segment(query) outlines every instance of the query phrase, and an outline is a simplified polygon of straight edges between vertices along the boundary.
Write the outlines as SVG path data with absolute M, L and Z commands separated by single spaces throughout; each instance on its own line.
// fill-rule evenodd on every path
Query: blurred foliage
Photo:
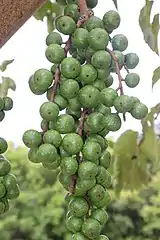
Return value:
M 12 164 L 12 170 L 18 178 L 21 191 L 20 197 L 15 201 L 10 201 L 10 211 L 0 217 L 0 225 L 1 239 L 6 240 L 70 240 L 70 236 L 67 231 L 65 225 L 65 218 L 66 206 L 64 198 L 66 193 L 61 185 L 55 180 L 59 171 L 50 171 L 45 169 L 39 164 L 33 164 L 28 161 L 27 156 L 27 149 L 23 147 L 19 147 L 15 148 L 11 142 L 6 155 Z M 148 187 L 144 187 L 139 191 L 121 191 L 121 196 L 119 199 L 111 186 L 110 190 L 113 200 L 108 209 L 109 219 L 108 223 L 104 226 L 103 233 L 109 236 L 111 240 L 159 240 L 160 232 L 159 224 L 160 222 L 160 172 L 156 172 L 150 179 Z M 123 167 L 125 170 L 125 165 Z

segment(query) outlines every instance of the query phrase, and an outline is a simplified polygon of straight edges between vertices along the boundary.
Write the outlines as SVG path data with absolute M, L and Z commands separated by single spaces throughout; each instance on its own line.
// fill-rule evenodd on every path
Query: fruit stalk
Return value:
M 115 90 L 119 91 L 120 89 L 120 95 L 124 95 L 123 87 L 122 82 L 123 80 L 121 75 L 120 70 L 119 62 L 117 58 L 111 50 L 107 48 L 107 50 L 110 54 L 115 63 L 118 77 L 119 85 L 117 89 Z
M 79 11 L 81 16 L 82 17 L 78 20 L 77 24 L 77 28 L 79 28 L 89 17 L 88 8 L 87 7 L 86 0 L 78 0 Z

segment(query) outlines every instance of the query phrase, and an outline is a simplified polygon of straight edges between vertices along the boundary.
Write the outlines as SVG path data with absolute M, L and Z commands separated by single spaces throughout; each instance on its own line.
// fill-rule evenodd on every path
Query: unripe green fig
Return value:
M 77 218 L 77 217 L 72 216 L 68 218 L 66 222 L 66 225 L 69 231 L 74 233 L 79 232 L 80 232 L 82 228 L 83 220 L 81 218 Z
M 72 235 L 72 240 L 87 240 L 87 238 L 80 232 L 78 232 Z
M 90 239 L 97 239 L 99 237 L 101 230 L 101 226 L 99 222 L 95 219 L 91 218 L 89 218 L 85 220 L 82 226 L 82 231 L 86 237 L 88 237 Z
M 78 134 L 74 133 L 68 133 L 70 134 L 66 134 L 63 139 L 62 144 L 63 147 L 65 151 L 73 155 L 74 154 L 76 154 L 81 151 L 81 150 L 83 146 L 83 141 L 82 139 Z
M 114 106 L 117 112 L 121 113 L 125 113 L 130 111 L 132 109 L 133 105 L 132 99 L 128 96 L 126 95 L 121 95 L 117 97 L 114 102 Z
M 85 85 L 87 86 L 82 87 L 79 92 L 78 96 L 79 102 L 80 102 L 82 107 L 87 108 L 93 108 L 97 106 L 100 102 L 100 93 L 98 89 L 90 85 Z
M 125 63 L 127 68 L 129 69 L 133 69 L 137 66 L 139 62 L 139 58 L 137 54 L 135 53 L 129 53 L 125 55 Z
M 103 50 L 98 50 L 100 51 L 97 51 L 93 54 L 91 59 L 91 63 L 95 68 L 104 69 L 109 68 L 111 64 L 111 57 L 109 53 Z
M 103 225 L 107 222 L 108 218 L 108 215 L 106 211 L 102 208 L 103 209 L 96 209 L 92 210 L 91 217 L 91 218 L 95 219 L 102 225 Z
M 137 86 L 139 84 L 140 80 L 140 76 L 136 73 L 128 73 L 125 78 L 125 82 L 128 87 L 133 88 Z
M 98 172 L 97 165 L 94 163 L 89 161 L 86 161 L 82 162 L 79 166 L 78 172 L 78 176 L 80 179 L 87 180 L 95 178 L 95 176 L 96 176 Z
M 55 103 L 51 102 L 45 102 L 40 106 L 40 110 L 39 110 L 41 117 L 45 120 L 49 121 L 53 121 L 57 119 L 59 113 L 59 109 L 57 105 Z
M 73 131 L 75 128 L 75 121 L 73 117 L 67 114 L 62 114 L 58 116 L 56 124 L 56 129 L 59 133 L 64 134 L 73 132 Z
M 61 33 L 65 35 L 71 35 L 76 29 L 76 24 L 75 22 L 71 17 L 67 16 L 60 16 L 56 18 L 55 22 L 55 26 L 57 30 Z
M 84 198 L 80 197 L 75 197 L 71 202 L 70 204 L 69 202 L 69 209 L 73 215 L 73 216 L 78 217 L 82 217 L 86 215 L 89 209 L 88 203 L 87 202 Z
M 71 41 L 72 39 L 72 44 L 77 48 L 81 49 L 81 48 L 83 49 L 87 47 L 88 45 L 88 34 L 89 34 L 87 30 L 83 28 L 77 28 L 72 35 Z
M 76 97 L 77 93 L 78 94 L 80 87 L 79 89 L 79 84 L 77 83 L 78 82 L 72 79 L 68 79 L 68 80 L 61 83 L 60 88 L 60 93 L 62 96 L 63 97 L 67 99 L 70 99 Z
M 61 63 L 64 58 L 65 58 L 65 54 L 64 50 L 60 45 L 56 44 L 50 44 L 47 48 L 45 53 L 46 57 L 48 60 L 49 61 L 52 63 L 57 64 Z
M 48 130 L 48 131 L 44 133 L 43 138 L 44 143 L 46 143 L 53 144 L 56 148 L 60 146 L 62 141 L 62 138 L 59 132 L 55 130 Z
M 5 153 L 3 152 L 7 152 L 6 151 L 8 147 L 8 146 L 7 142 L 4 138 L 0 137 L 0 154 Z
M 51 163 L 55 161 L 59 158 L 59 155 L 58 155 L 56 147 L 50 144 L 46 143 L 42 144 L 39 148 L 38 153 L 39 160 L 43 163 Z
M 79 14 L 78 9 L 78 5 L 76 4 L 68 4 L 64 9 L 64 15 L 67 16 L 71 17 L 75 22 L 77 22 Z
M 126 49 L 128 46 L 128 41 L 127 37 L 122 34 L 117 34 L 112 38 L 112 42 L 111 40 L 113 50 L 117 50 L 122 52 L 122 51 L 126 50 Z
M 87 160 L 93 162 L 96 160 L 98 160 L 101 154 L 101 147 L 97 142 L 89 141 L 83 146 L 83 148 L 82 153 L 85 160 Z
M 101 155 L 100 160 L 100 166 L 105 167 L 103 168 L 108 169 L 110 167 L 111 159 L 111 155 L 109 151 L 108 150 L 104 150 Z
M 94 205 L 96 203 L 94 202 L 98 202 L 100 201 L 104 198 L 105 192 L 105 191 L 104 187 L 99 184 L 96 184 L 93 188 L 88 191 L 88 195 L 90 200 Z
M 93 8 L 97 6 L 98 2 L 98 0 L 86 0 L 87 7 L 89 8 Z
M 13 101 L 9 96 L 8 98 L 7 96 L 3 98 L 4 104 L 4 109 L 2 110 L 7 111 L 8 111 L 12 109 L 13 107 Z
M 78 168 L 78 163 L 75 157 L 64 157 L 66 158 L 62 158 L 61 161 L 61 168 L 64 174 L 70 176 L 75 174 Z
M 106 127 L 109 131 L 114 131 L 112 132 L 117 131 L 121 128 L 122 123 L 121 119 L 117 113 L 113 113 L 109 114 L 109 115 L 105 117 L 105 121 Z
M 81 71 L 79 76 L 80 80 L 83 84 L 88 84 L 92 83 L 96 80 L 97 76 L 97 70 L 90 64 L 86 64 L 81 67 Z
M 121 19 L 119 13 L 113 10 L 109 10 L 111 11 L 106 12 L 103 17 L 103 22 L 106 30 L 110 32 L 119 27 Z
M 118 97 L 118 94 L 116 90 L 112 88 L 106 88 L 102 90 L 100 94 L 100 96 L 102 104 L 103 104 L 108 107 L 112 107 L 114 104 L 115 99 Z
M 24 144 L 29 148 L 34 148 L 40 146 L 42 143 L 42 137 L 41 133 L 33 129 L 31 129 L 26 131 L 25 131 L 22 138 Z
M 147 116 L 148 112 L 148 109 L 146 105 L 142 103 L 139 103 L 135 104 L 130 112 L 133 118 L 134 117 L 136 119 L 142 119 Z
M 100 28 L 95 28 L 91 30 L 88 34 L 88 38 L 89 46 L 92 48 L 96 50 L 105 50 L 107 46 L 109 41 L 109 37 L 107 32 L 104 29 Z
M 76 78 L 79 74 L 81 70 L 81 66 L 79 62 L 79 61 L 72 57 L 68 57 L 64 59 L 61 64 L 61 72 L 64 77 L 69 78 Z
M 91 16 L 86 22 L 85 25 L 86 23 L 86 28 L 89 32 L 93 29 L 98 28 L 103 28 L 103 22 L 99 17 L 95 16 Z
M 57 44 L 61 45 L 63 41 L 61 35 L 59 33 L 55 32 L 50 32 L 52 33 L 49 33 L 46 39 L 46 45 L 48 46 L 52 44 Z
M 33 149 L 31 148 L 28 153 L 28 157 L 29 161 L 30 161 L 34 163 L 39 163 L 42 161 L 39 159 L 38 152 L 39 148 L 38 147 L 36 148 L 34 147 Z

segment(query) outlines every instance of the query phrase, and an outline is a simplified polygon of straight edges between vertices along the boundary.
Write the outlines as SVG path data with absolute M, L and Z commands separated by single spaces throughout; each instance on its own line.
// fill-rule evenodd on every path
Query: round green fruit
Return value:
M 38 89 L 42 91 L 47 91 L 47 90 L 52 83 L 53 81 L 53 75 L 49 70 L 45 69 L 40 69 L 36 71 L 33 76 L 34 78 L 34 82 Z
M 76 111 L 81 110 L 81 105 L 79 101 L 78 96 L 77 96 L 73 98 L 68 100 L 68 107 L 73 110 Z
M 78 82 L 72 79 L 68 79 L 68 80 L 61 83 L 60 86 L 60 93 L 64 98 L 69 99 L 76 97 L 77 93 L 78 94 L 80 87 L 79 89 L 79 84 L 77 83 Z
M 90 8 L 95 8 L 97 6 L 98 2 L 98 0 L 86 0 L 87 7 Z
M 58 106 L 60 111 L 66 108 L 68 103 L 66 99 L 61 96 L 60 94 L 56 94 L 55 98 L 54 99 L 54 104 L 55 102 Z
M 100 28 L 95 28 L 91 30 L 88 35 L 88 40 L 90 47 L 96 50 L 105 50 L 107 46 L 109 41 L 109 37 L 107 32 L 104 29 Z
M 42 104 L 39 111 L 40 111 L 40 114 L 43 119 L 49 121 L 53 121 L 57 119 L 59 113 L 59 109 L 57 105 L 58 104 L 56 104 L 52 102 L 46 102 Z
M 102 90 L 100 94 L 100 96 L 102 104 L 103 104 L 108 107 L 112 107 L 114 104 L 115 99 L 118 97 L 118 94 L 116 90 L 112 88 L 106 88 Z
M 100 184 L 96 184 L 93 188 L 88 191 L 88 195 L 91 202 L 93 203 L 98 202 L 102 200 L 105 194 L 105 191 L 104 186 L 103 188 Z
M 102 208 L 106 207 L 110 204 L 111 200 L 111 197 L 107 191 L 105 191 L 104 196 L 101 201 L 94 202 L 94 205 L 98 208 Z
M 78 232 L 72 235 L 72 240 L 87 240 L 87 238 L 80 232 Z
M 57 64 L 61 63 L 62 61 L 65 57 L 65 52 L 64 50 L 60 45 L 56 44 L 50 44 L 47 48 L 45 53 L 46 57 L 48 60 L 49 61 L 52 63 Z
M 106 116 L 111 113 L 111 108 L 104 105 L 105 104 L 100 103 L 95 109 L 95 111 L 100 113 Z
M 9 186 L 17 184 L 17 180 L 16 176 L 10 173 L 8 174 L 7 175 L 3 177 L 3 181 L 5 186 L 8 186 L 11 185 Z
M 98 50 L 100 51 L 96 51 L 93 55 L 91 59 L 91 64 L 96 68 L 102 69 L 106 69 L 110 67 L 111 63 L 111 57 L 109 53 L 103 50 Z
M 40 146 L 42 143 L 42 134 L 39 132 L 33 129 L 31 129 L 26 131 L 25 131 L 22 138 L 24 144 L 29 148 L 34 148 Z
M 12 109 L 13 107 L 13 101 L 9 96 L 8 98 L 7 96 L 3 98 L 4 104 L 4 109 L 2 110 L 7 111 L 8 111 Z
M 95 107 L 99 104 L 100 100 L 100 93 L 98 89 L 90 85 L 85 85 L 87 86 L 82 87 L 80 91 L 79 92 L 78 98 L 80 103 L 83 108 L 90 108 L 90 109 Z
M 16 185 L 11 185 L 7 186 L 7 189 L 6 198 L 10 199 L 10 200 L 18 198 L 20 194 L 20 190 L 18 184 L 14 184 Z
M 137 86 L 139 84 L 140 80 L 140 76 L 136 73 L 128 73 L 125 78 L 125 82 L 128 87 L 133 88 Z
M 109 115 L 105 117 L 105 121 L 106 127 L 109 131 L 114 131 L 112 132 L 117 131 L 121 128 L 122 123 L 121 119 L 117 113 L 113 113 L 109 114 Z
M 83 49 L 87 47 L 88 45 L 88 31 L 86 29 L 82 28 L 77 28 L 73 34 L 72 35 L 72 39 L 71 37 L 72 43 L 72 44 L 77 48 Z
M 96 87 L 99 91 L 102 91 L 105 87 L 106 89 L 106 85 L 104 81 L 102 80 L 97 79 L 97 80 L 92 83 L 92 86 Z
M 107 79 L 105 81 L 106 87 L 109 87 L 113 84 L 114 80 L 112 76 L 110 74 Z
M 55 130 L 48 130 L 48 131 L 44 133 L 43 138 L 44 143 L 46 143 L 53 144 L 56 148 L 60 146 L 62 141 L 62 138 L 59 132 Z
M 101 226 L 99 222 L 95 219 L 91 218 L 89 218 L 85 220 L 82 226 L 82 231 L 86 237 L 88 237 L 90 239 L 97 239 L 99 237 L 101 230 Z
M 60 165 L 61 159 L 59 158 L 61 157 L 57 158 L 58 159 L 51 163 L 42 163 L 43 167 L 49 170 L 56 170 Z
M 103 168 L 108 169 L 110 165 L 111 161 L 111 155 L 109 151 L 108 150 L 104 150 L 101 155 L 100 160 L 100 166 L 105 167 Z
M 11 170 L 11 165 L 9 161 L 5 159 L 2 159 L 1 157 L 0 162 L 0 177 L 2 177 L 8 174 Z
M 86 161 L 82 162 L 79 166 L 78 173 L 78 177 L 83 180 L 85 180 L 94 179 L 98 172 L 97 165 L 94 163 L 89 161 Z
M 90 64 L 86 64 L 81 67 L 81 71 L 79 77 L 82 83 L 84 84 L 88 84 L 92 83 L 96 80 L 97 76 L 97 70 Z
M 126 50 L 126 49 L 128 46 L 128 39 L 122 34 L 116 34 L 112 39 L 111 43 L 112 45 L 113 50 L 117 50 L 122 52 L 122 51 Z
M 129 53 L 125 55 L 125 63 L 127 68 L 129 69 L 133 69 L 137 66 L 139 62 L 139 58 L 137 54 L 135 53 Z
M 38 85 L 37 84 L 34 79 L 34 78 L 33 74 L 29 79 L 28 84 L 30 89 L 33 94 L 37 95 L 41 95 L 45 93 L 47 89 L 43 90 L 40 90 Z
M 106 30 L 110 31 L 109 32 L 114 30 L 115 29 L 119 27 L 121 19 L 120 20 L 120 16 L 119 13 L 113 10 L 109 10 L 111 11 L 106 12 L 103 17 L 103 22 Z
M 7 141 L 3 138 L 0 137 L 0 154 L 1 154 L 7 151 L 8 146 Z
M 99 240 L 109 240 L 109 238 L 108 237 L 104 235 L 100 235 L 98 239 Z
M 76 172 L 78 168 L 78 163 L 75 157 L 64 157 L 66 158 L 62 158 L 61 161 L 61 168 L 64 174 L 68 176 L 74 175 Z
M 107 212 L 103 209 L 95 209 L 92 211 L 91 218 L 95 219 L 102 225 L 103 225 L 107 222 L 108 218 L 108 216 Z
M 93 162 L 99 159 L 99 158 L 101 154 L 101 147 L 97 142 L 89 141 L 84 145 L 82 152 L 84 159 L 89 161 Z
M 114 102 L 114 106 L 117 112 L 121 113 L 125 113 L 130 111 L 132 109 L 133 105 L 132 99 L 128 96 L 126 95 L 121 95 L 117 97 Z
M 83 141 L 82 139 L 78 134 L 74 133 L 68 133 L 70 134 L 66 134 L 63 139 L 62 144 L 63 147 L 65 151 L 73 155 L 74 154 L 76 154 L 81 151 L 81 150 L 83 146 Z
M 100 131 L 104 128 L 104 121 L 105 119 L 103 114 L 102 113 L 94 112 L 90 114 L 87 118 L 86 122 L 90 133 L 96 133 Z
M 68 218 L 66 222 L 66 225 L 69 231 L 74 233 L 79 232 L 80 232 L 82 228 L 83 220 L 81 218 L 77 218 L 77 217 L 72 216 Z
M 98 143 L 101 147 L 101 149 L 102 149 L 106 148 L 105 139 L 101 136 L 97 134 L 90 134 L 87 139 L 86 142 L 90 141 L 89 142 L 91 141 L 94 142 Z
M 79 75 L 81 70 L 81 66 L 79 62 L 79 61 L 72 57 L 68 57 L 64 59 L 61 64 L 61 72 L 64 77 L 69 78 L 75 78 Z
M 100 166 L 99 165 L 98 171 L 98 175 L 96 177 L 97 183 L 101 185 L 105 188 L 108 188 L 111 184 L 111 179 L 112 181 L 111 176 L 111 175 L 104 167 Z
M 146 105 L 142 103 L 139 103 L 135 104 L 130 112 L 133 118 L 134 117 L 136 119 L 142 119 L 147 116 L 148 112 L 148 109 Z
M 63 114 L 59 116 L 58 116 L 56 124 L 56 129 L 59 133 L 64 134 L 73 132 L 75 128 L 75 121 L 73 117 L 67 114 Z
M 59 33 L 55 32 L 50 32 L 52 33 L 49 33 L 46 39 L 46 45 L 48 46 L 52 44 L 57 44 L 61 45 L 63 41 L 61 35 Z
M 39 160 L 43 163 L 51 163 L 57 160 L 59 156 L 57 152 L 57 151 L 56 147 L 50 144 L 46 143 L 42 144 L 39 148 L 38 153 Z
M 73 216 L 78 217 L 82 217 L 86 215 L 88 213 L 89 207 L 87 202 L 84 198 L 80 197 L 75 197 L 69 204 L 69 209 L 71 212 Z
M 60 16 L 56 18 L 55 22 L 55 26 L 57 30 L 61 33 L 65 35 L 71 35 L 76 29 L 76 24 L 75 22 L 71 17 L 67 16 Z
M 98 28 L 103 28 L 103 22 L 100 18 L 95 16 L 91 16 L 86 22 L 86 28 L 89 32 L 93 29 Z
M 78 9 L 78 5 L 76 4 L 68 4 L 64 9 L 64 15 L 67 16 L 71 17 L 75 22 L 77 22 L 79 14 Z
M 34 149 L 30 149 L 28 153 L 28 157 L 29 161 L 33 162 L 34 163 L 40 163 L 41 162 L 39 158 L 38 153 L 39 148 L 32 148 Z

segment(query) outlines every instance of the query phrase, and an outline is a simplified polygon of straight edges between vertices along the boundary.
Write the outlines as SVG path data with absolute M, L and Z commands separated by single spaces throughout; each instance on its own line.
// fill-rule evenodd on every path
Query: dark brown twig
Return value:
M 77 23 L 77 28 L 78 28 L 88 19 L 90 15 L 87 7 L 86 0 L 78 0 L 79 11 L 80 13 L 80 18 Z

